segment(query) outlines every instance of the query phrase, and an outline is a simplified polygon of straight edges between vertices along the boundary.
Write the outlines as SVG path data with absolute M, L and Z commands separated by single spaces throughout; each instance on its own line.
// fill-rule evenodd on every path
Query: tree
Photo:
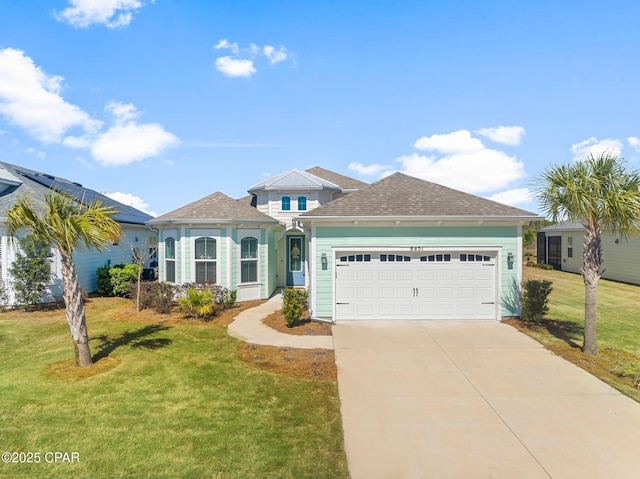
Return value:
M 77 365 L 84 367 L 93 364 L 89 346 L 83 297 L 76 273 L 73 257 L 74 251 L 81 247 L 103 250 L 119 239 L 121 233 L 120 224 L 111 218 L 117 211 L 116 207 L 107 206 L 99 200 L 94 200 L 86 204 L 81 200 L 77 200 L 68 195 L 51 191 L 44 196 L 42 203 L 34 204 L 30 198 L 21 198 L 6 214 L 11 235 L 23 227 L 60 252 L 63 281 L 63 295 L 67 321 L 74 346 Z
M 16 302 L 26 310 L 40 301 L 51 278 L 51 269 L 50 265 L 51 259 L 51 247 L 44 241 L 32 233 L 18 240 L 21 250 L 17 251 L 16 259 L 12 262 L 9 272 L 11 276 L 15 295 Z
M 149 242 L 145 240 L 139 247 L 133 244 L 130 244 L 130 250 L 133 263 L 138 266 L 137 279 L 136 304 L 136 311 L 139 312 L 140 310 L 141 278 L 144 265 L 147 261 L 155 256 L 157 248 L 157 246 L 151 246 Z
M 551 165 L 536 180 L 538 186 L 536 194 L 545 213 L 554 221 L 568 220 L 580 222 L 586 230 L 584 239 L 583 256 L 583 264 L 580 270 L 585 286 L 585 307 L 583 351 L 588 354 L 598 355 L 596 326 L 597 308 L 597 286 L 600 278 L 603 258 L 601 243 L 601 236 L 603 229 L 618 233 L 625 238 L 638 231 L 640 224 L 640 174 L 636 171 L 627 171 L 624 160 L 611 152 L 605 152 L 598 155 L 589 155 L 567 165 Z

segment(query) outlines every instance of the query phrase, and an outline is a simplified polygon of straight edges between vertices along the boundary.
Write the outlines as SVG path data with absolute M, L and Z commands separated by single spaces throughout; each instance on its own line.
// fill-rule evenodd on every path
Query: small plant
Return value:
M 180 309 L 188 315 L 197 319 L 209 317 L 215 313 L 217 309 L 217 306 L 214 300 L 214 296 L 210 290 L 206 289 L 198 289 L 194 287 L 186 289 L 186 296 L 178 298 L 178 304 Z
M 153 309 L 156 313 L 163 314 L 167 314 L 171 313 L 174 304 L 175 292 L 174 287 L 171 283 L 147 282 L 140 282 L 140 292 L 139 305 L 140 309 Z M 129 297 L 133 298 L 136 297 L 138 288 L 136 282 L 130 285 Z
M 287 326 L 292 327 L 302 316 L 308 309 L 308 290 L 303 289 L 286 288 L 283 293 L 283 312 Z
M 618 363 L 615 367 L 611 372 L 615 374 L 620 377 L 627 378 L 632 378 L 634 385 L 638 388 L 640 388 L 640 362 L 626 362 L 622 363 Z
M 524 292 L 522 302 L 522 318 L 524 321 L 538 323 L 548 312 L 548 306 L 549 296 L 552 290 L 552 282 L 544 280 L 529 280 L 524 283 Z
M 542 263 L 538 263 L 531 261 L 526 262 L 526 266 L 539 268 L 545 270 L 553 270 L 554 268 L 553 266 L 548 264 Z
M 9 269 L 13 282 L 13 286 L 15 293 L 15 301 L 26 310 L 30 307 L 39 303 L 45 293 L 47 284 L 51 281 L 51 249 L 48 244 L 34 235 L 31 234 L 23 238 L 19 239 L 20 249 L 17 253 L 16 258 Z
M 96 269 L 98 292 L 104 296 L 114 296 L 129 297 L 130 293 L 130 285 L 137 282 L 138 275 L 140 269 L 138 265 L 134 264 L 118 264 L 111 267 L 108 263 Z

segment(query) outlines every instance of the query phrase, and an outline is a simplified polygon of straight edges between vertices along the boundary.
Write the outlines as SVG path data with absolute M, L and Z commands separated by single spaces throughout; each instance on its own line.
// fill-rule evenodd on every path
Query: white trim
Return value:
M 261 250 L 263 246 L 261 242 L 261 230 L 257 229 L 237 229 L 237 245 L 236 249 L 237 253 L 238 271 L 237 283 L 238 287 L 243 286 L 249 286 L 260 285 L 263 283 L 260 278 L 262 270 L 260 266 Z M 242 263 L 241 250 L 241 240 L 248 237 L 253 238 L 257 240 L 257 257 L 255 258 L 257 271 L 256 270 L 257 277 L 257 281 L 244 283 L 242 281 L 242 271 L 241 267 Z
M 210 261 L 215 261 L 216 267 L 216 279 L 215 283 L 219 285 L 218 280 L 220 276 L 220 272 L 219 267 L 221 263 L 220 259 L 221 239 L 221 229 L 190 229 L 190 236 L 189 238 L 191 250 L 191 260 L 192 264 L 190 282 L 196 282 L 196 261 L 197 259 L 195 255 L 196 251 L 195 246 L 195 240 L 202 238 L 213 238 L 216 242 L 216 258 Z
M 233 228 L 229 227 L 230 228 L 226 228 L 226 239 L 225 237 L 227 256 L 226 266 L 227 272 L 226 287 L 229 289 L 233 289 L 232 284 L 233 284 L 232 277 L 232 272 L 233 250 L 233 243 L 232 236 Z
M 308 288 L 310 292 L 310 302 L 309 306 L 310 312 L 310 316 L 313 317 L 316 305 L 316 292 L 315 281 L 317 261 L 316 229 L 316 225 L 312 225 L 311 232 L 309 239 L 309 250 L 308 283 Z
M 519 285 L 518 290 L 518 304 L 516 314 L 519 318 L 521 316 L 522 294 L 522 287 L 521 289 L 522 281 L 523 269 L 522 265 L 523 261 L 523 249 L 522 234 L 523 228 L 521 225 L 518 229 L 518 237 L 516 258 L 513 259 L 517 264 L 517 284 Z

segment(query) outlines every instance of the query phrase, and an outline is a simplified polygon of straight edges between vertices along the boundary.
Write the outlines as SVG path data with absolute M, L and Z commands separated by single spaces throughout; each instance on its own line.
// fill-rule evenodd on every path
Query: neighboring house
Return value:
M 583 263 L 583 245 L 585 229 L 581 223 L 566 221 L 551 225 L 540 230 L 537 237 L 537 261 L 541 263 L 550 264 L 556 269 L 575 273 L 579 273 Z M 640 235 L 625 238 L 619 234 L 615 234 L 609 231 L 603 231 L 601 236 L 603 257 L 602 278 L 633 284 L 640 284 Z
M 305 171 L 293 169 L 249 187 L 250 195 L 239 200 L 217 193 L 150 221 L 149 225 L 159 229 L 159 275 L 161 280 L 178 283 L 213 281 L 238 291 L 239 300 L 269 297 L 278 286 L 309 287 L 311 317 L 328 320 L 387 319 L 495 319 L 519 315 L 522 254 L 522 224 L 542 218 L 533 213 L 397 173 L 371 185 L 316 167 Z
M 97 198 L 119 210 L 114 217 L 120 224 L 123 234 L 119 243 L 102 252 L 80 248 L 73 255 L 80 286 L 88 292 L 97 291 L 96 269 L 108 262 L 114 264 L 131 262 L 131 247 L 155 246 L 157 233 L 144 224 L 153 217 L 130 206 L 125 205 L 71 181 L 0 161 L 0 275 L 9 297 L 9 304 L 14 305 L 12 280 L 9 270 L 16 255 L 18 245 L 17 240 L 9 235 L 6 217 L 6 213 L 19 199 L 27 197 L 36 202 L 52 189 L 59 192 L 67 193 L 76 198 L 88 202 Z M 56 300 L 62 296 L 62 282 L 60 257 L 56 250 L 52 250 L 51 265 L 51 281 L 45 294 L 45 301 Z

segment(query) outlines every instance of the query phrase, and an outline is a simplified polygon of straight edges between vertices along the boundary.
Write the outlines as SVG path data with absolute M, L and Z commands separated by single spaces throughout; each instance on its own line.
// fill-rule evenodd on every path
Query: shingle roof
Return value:
M 36 202 L 43 194 L 51 189 L 68 194 L 77 199 L 87 202 L 97 199 L 107 205 L 117 208 L 118 212 L 112 218 L 121 223 L 144 225 L 152 216 L 145 213 L 131 206 L 126 205 L 72 181 L 62 178 L 4 162 L 0 162 L 0 178 L 5 185 L 11 185 L 0 192 L 0 215 L 8 210 L 22 197 L 33 197 Z
M 365 182 L 343 175 L 334 172 L 317 166 L 305 170 L 308 171 L 307 172 L 324 179 L 339 186 L 343 189 L 355 190 L 367 187 L 369 184 Z
M 584 226 L 578 221 L 563 221 L 550 225 L 540 229 L 539 231 L 544 232 L 558 231 L 571 230 L 585 230 Z
M 153 219 L 149 224 L 151 224 L 192 221 L 205 222 L 240 222 L 244 221 L 268 223 L 278 223 L 278 221 L 250 206 L 242 201 L 234 199 L 220 192 L 217 192 L 210 195 Z
M 262 181 L 252 186 L 247 190 L 250 194 L 258 191 L 277 190 L 331 190 L 338 191 L 341 189 L 338 185 L 319 177 L 305 171 L 294 168 Z
M 327 217 L 333 218 L 382 217 L 387 218 L 400 217 L 465 217 L 527 217 L 532 220 L 540 218 L 537 214 L 449 188 L 400 173 L 395 173 L 370 185 L 370 186 L 301 215 L 300 220 Z

